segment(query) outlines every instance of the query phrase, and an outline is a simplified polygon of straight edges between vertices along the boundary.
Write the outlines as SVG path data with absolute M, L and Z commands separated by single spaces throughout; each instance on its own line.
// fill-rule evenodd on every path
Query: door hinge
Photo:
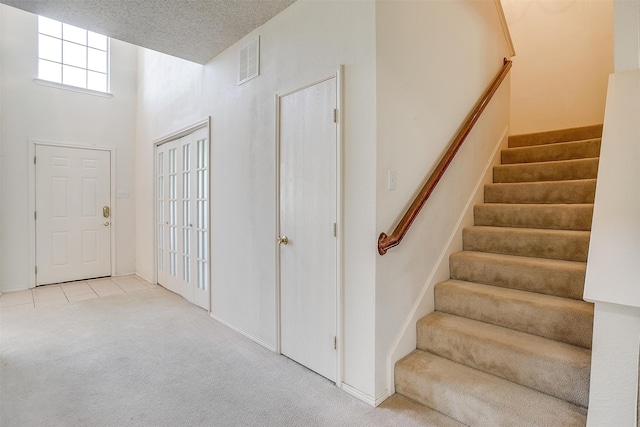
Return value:
M 35 273 L 37 276 L 37 266 L 34 267 Z
M 34 156 L 33 161 L 34 164 L 36 164 L 36 156 Z
M 37 211 L 34 211 L 34 220 L 37 220 Z
M 332 230 L 334 238 L 335 237 L 337 237 L 337 223 L 333 223 Z
M 336 123 L 338 122 L 338 109 L 333 109 L 333 122 Z
M 337 349 L 337 338 L 335 335 L 333 338 L 333 348 L 336 349 Z

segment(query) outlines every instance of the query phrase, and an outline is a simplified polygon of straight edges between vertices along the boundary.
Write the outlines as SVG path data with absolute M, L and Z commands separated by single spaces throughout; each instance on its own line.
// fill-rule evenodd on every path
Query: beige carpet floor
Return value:
M 23 311 L 0 310 L 0 425 L 4 427 L 25 426 L 446 426 L 458 424 L 401 396 L 395 396 L 380 407 L 373 408 L 340 390 L 330 382 L 292 361 L 269 351 L 213 320 L 202 310 L 160 287 L 130 293 Z

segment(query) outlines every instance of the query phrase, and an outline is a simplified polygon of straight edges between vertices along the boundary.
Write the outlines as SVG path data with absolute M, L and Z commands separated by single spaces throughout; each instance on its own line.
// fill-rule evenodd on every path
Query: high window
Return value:
M 39 51 L 38 74 L 39 79 L 66 85 L 103 92 L 109 92 L 109 38 L 105 36 L 77 27 L 40 16 L 39 21 Z

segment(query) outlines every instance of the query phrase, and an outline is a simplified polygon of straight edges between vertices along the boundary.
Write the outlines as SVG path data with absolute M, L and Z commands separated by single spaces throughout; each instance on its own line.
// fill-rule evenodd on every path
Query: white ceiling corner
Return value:
M 201 64 L 205 64 L 246 35 L 292 4 L 296 0 L 0 0 L 0 2 L 23 10 L 81 27 L 127 42 Z

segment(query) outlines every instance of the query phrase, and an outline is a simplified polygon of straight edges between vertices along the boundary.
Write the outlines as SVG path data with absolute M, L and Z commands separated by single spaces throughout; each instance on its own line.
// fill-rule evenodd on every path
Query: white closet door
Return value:
M 281 344 L 281 353 L 335 382 L 337 364 L 335 347 L 337 316 L 337 241 L 334 228 L 337 220 L 337 125 L 334 121 L 334 110 L 336 106 L 336 78 L 328 80 L 284 96 L 280 100 L 280 233 Z
M 208 310 L 209 303 L 208 214 L 208 130 L 204 128 L 181 138 L 159 146 L 157 150 L 157 197 L 158 221 L 157 228 L 158 282 L 172 291 L 181 295 L 190 301 Z

